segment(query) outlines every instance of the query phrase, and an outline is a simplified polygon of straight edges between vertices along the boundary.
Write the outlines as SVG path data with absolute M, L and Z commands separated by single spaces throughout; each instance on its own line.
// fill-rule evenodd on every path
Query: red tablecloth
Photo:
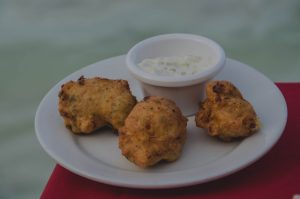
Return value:
M 79 176 L 69 171 L 58 165 L 55 168 L 41 196 L 42 199 L 71 198 L 82 198 L 86 199 L 93 198 L 164 198 L 230 198 L 230 199 L 241 198 L 245 199 L 250 198 L 260 199 L 277 198 L 291 199 L 294 194 L 300 194 L 300 100 L 300 83 L 278 83 L 277 85 L 280 89 L 285 97 L 288 107 L 288 119 L 286 128 L 279 142 L 262 158 L 250 166 L 236 173 L 224 178 L 207 183 L 183 188 L 159 190 L 147 190 L 123 188 L 107 185 L 92 181 Z

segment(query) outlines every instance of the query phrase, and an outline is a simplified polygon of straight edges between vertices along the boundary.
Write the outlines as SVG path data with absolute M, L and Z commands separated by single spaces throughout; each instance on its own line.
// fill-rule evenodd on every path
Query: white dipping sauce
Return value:
M 146 72 L 162 76 L 182 76 L 195 74 L 204 70 L 208 68 L 212 64 L 212 60 L 207 58 L 205 59 L 199 56 L 192 55 L 188 55 L 186 56 L 178 56 L 164 57 L 160 57 L 152 59 L 145 59 L 140 63 L 138 65 L 140 68 Z

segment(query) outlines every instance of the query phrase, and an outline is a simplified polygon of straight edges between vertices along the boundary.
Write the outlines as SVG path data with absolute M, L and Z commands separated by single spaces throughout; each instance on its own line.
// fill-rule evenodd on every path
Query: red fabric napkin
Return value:
M 278 83 L 277 85 L 280 89 L 285 97 L 288 107 L 288 120 L 286 128 L 278 143 L 262 158 L 250 166 L 236 173 L 224 178 L 207 183 L 188 187 L 172 189 L 158 190 L 147 190 L 123 188 L 107 185 L 89 180 L 72 173 L 57 164 L 41 196 L 42 199 L 65 198 L 73 198 L 71 199 L 82 198 L 86 199 L 95 198 L 140 198 L 170 198 L 174 199 L 179 198 L 205 198 L 209 199 L 220 198 L 228 198 L 233 199 L 238 198 L 248 199 L 253 198 L 257 199 L 278 198 L 291 199 L 294 194 L 300 194 L 300 106 L 300 83 Z

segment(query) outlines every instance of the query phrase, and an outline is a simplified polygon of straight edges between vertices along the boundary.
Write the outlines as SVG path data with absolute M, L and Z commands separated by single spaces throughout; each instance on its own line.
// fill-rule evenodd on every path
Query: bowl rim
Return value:
M 169 34 L 164 34 L 151 37 L 141 41 L 134 45 L 128 52 L 126 56 L 126 65 L 129 70 L 133 76 L 141 82 L 156 86 L 169 87 L 178 87 L 189 86 L 201 83 L 212 78 L 224 67 L 225 63 L 225 53 L 222 47 L 216 42 L 206 37 L 199 35 L 190 34 L 182 33 L 173 33 Z M 167 39 L 185 39 L 203 42 L 212 47 L 217 53 L 219 58 L 216 64 L 209 68 L 196 74 L 184 76 L 160 76 L 155 74 L 149 73 L 143 70 L 134 62 L 134 58 L 138 50 L 145 47 L 149 44 L 153 42 L 158 42 Z

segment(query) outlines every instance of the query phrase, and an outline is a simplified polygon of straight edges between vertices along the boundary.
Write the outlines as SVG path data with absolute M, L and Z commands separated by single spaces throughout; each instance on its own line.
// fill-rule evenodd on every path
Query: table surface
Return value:
M 291 198 L 296 194 L 300 194 L 300 147 L 299 143 L 300 135 L 298 130 L 300 127 L 300 107 L 299 103 L 300 99 L 300 83 L 276 83 L 286 99 L 288 110 L 288 119 L 286 127 L 282 136 L 276 145 L 263 157 L 255 163 L 236 173 L 226 177 L 210 182 L 193 186 L 174 189 L 154 190 L 133 189 L 117 187 L 96 182 L 86 179 L 73 173 L 58 165 L 55 168 L 40 198 L 95 198 L 99 197 L 112 198 L 151 198 L 155 197 L 160 198 L 249 198 L 263 199 L 268 198 Z

